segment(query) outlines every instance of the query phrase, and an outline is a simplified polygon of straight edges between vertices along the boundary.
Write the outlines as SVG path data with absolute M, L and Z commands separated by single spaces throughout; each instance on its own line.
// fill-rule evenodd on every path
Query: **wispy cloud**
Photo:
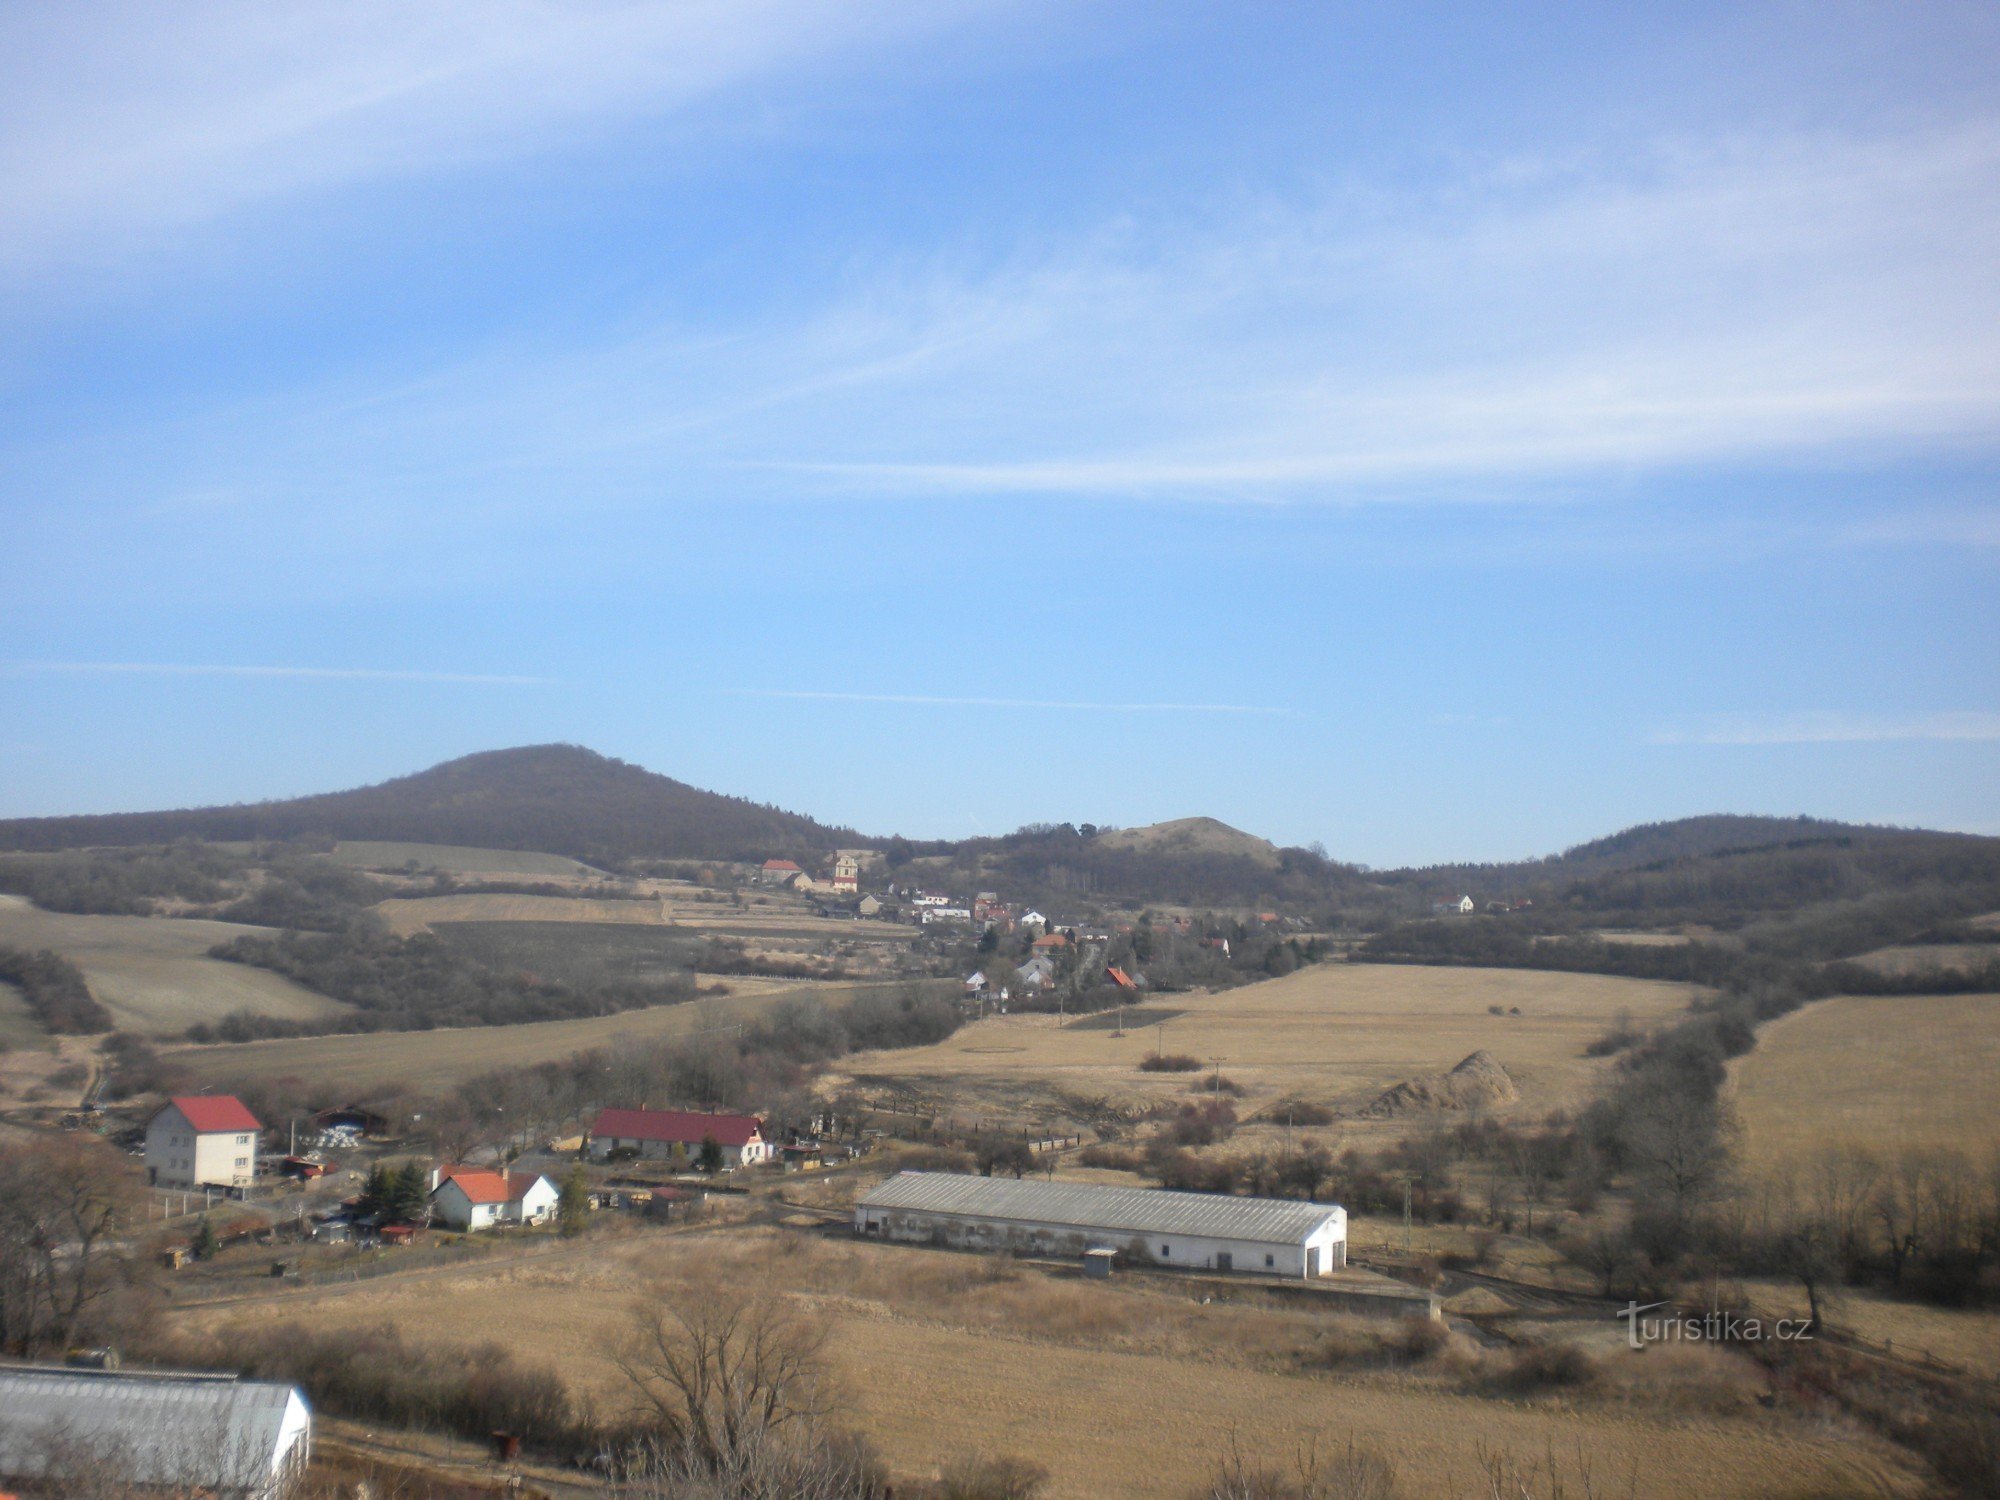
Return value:
M 572 6 L 540 0 L 369 0 L 274 7 L 240 4 L 164 8 L 126 0 L 74 0 L 58 7 L 9 7 L 0 17 L 0 221 L 0 263 L 47 269 L 67 259 L 116 260 L 245 207 L 302 194 L 551 152 L 634 121 L 658 121 L 749 81 L 922 33 L 980 8 L 965 1 L 827 6 L 804 0 L 688 0 Z
M 5 670 L 17 674 L 53 674 L 99 676 L 192 676 L 285 679 L 361 680 L 470 685 L 515 686 L 551 685 L 554 679 L 536 676 L 370 668 L 335 668 L 277 665 L 30 661 L 6 664 Z
M 1287 716 L 1294 711 L 1280 707 L 1241 704 L 1020 699 L 1016 698 L 740 688 L 729 690 L 736 696 L 770 699 L 1028 710 L 1069 710 L 1118 713 L 1186 713 Z
M 1772 715 L 1719 715 L 1653 734 L 1653 743 L 1743 746 L 1923 741 L 1940 742 L 2000 742 L 2000 713 L 1980 711 L 1950 711 L 1911 715 L 1875 715 L 1820 711 Z

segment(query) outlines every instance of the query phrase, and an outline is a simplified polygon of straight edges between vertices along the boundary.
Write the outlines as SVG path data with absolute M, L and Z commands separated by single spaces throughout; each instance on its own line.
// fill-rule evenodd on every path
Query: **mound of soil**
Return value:
M 1462 1060 L 1447 1073 L 1406 1080 L 1391 1087 L 1361 1112 L 1361 1118 L 1389 1118 L 1416 1111 L 1460 1111 L 1511 1103 L 1519 1098 L 1518 1088 L 1503 1066 L 1487 1052 L 1480 1049 Z

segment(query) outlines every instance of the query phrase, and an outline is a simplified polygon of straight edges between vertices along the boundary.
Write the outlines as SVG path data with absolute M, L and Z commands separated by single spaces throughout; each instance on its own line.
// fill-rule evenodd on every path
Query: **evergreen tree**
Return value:
M 204 1218 L 199 1225 L 192 1242 L 191 1251 L 196 1259 L 203 1260 L 211 1258 L 219 1252 L 220 1245 L 211 1221 Z
M 697 1164 L 701 1171 L 712 1174 L 720 1170 L 724 1164 L 722 1148 L 713 1135 L 705 1135 L 701 1143 Z
M 558 1208 L 558 1226 L 562 1237 L 575 1237 L 586 1229 L 589 1210 L 587 1180 L 582 1167 L 578 1165 L 572 1167 L 562 1180 Z

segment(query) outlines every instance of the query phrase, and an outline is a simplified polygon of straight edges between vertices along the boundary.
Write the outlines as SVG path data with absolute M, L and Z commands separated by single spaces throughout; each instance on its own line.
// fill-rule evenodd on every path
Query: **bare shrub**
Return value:
M 1313 1343 L 1298 1352 L 1298 1362 L 1303 1368 L 1321 1370 L 1406 1367 L 1430 1360 L 1451 1343 L 1450 1329 L 1441 1321 L 1412 1318 L 1389 1322 L 1354 1317 L 1328 1319 Z
M 1190 1092 L 1200 1094 L 1241 1096 L 1243 1089 L 1239 1084 L 1229 1077 L 1215 1073 L 1206 1078 L 1197 1080 L 1190 1085 Z
M 1200 1058 L 1186 1054 L 1165 1054 L 1154 1052 L 1146 1055 L 1139 1064 L 1140 1071 L 1152 1073 L 1188 1073 L 1201 1071 L 1203 1064 Z
M 1086 1167 L 1130 1171 L 1139 1171 L 1143 1164 L 1143 1157 L 1131 1148 L 1094 1142 L 1081 1150 L 1078 1157 L 1079 1163 Z
M 1035 1500 L 1045 1493 L 1050 1477 L 1049 1472 L 1041 1466 L 1017 1457 L 1003 1456 L 995 1458 L 962 1458 L 947 1465 L 938 1479 L 911 1491 L 917 1500 Z
M 1211 1479 L 1194 1493 L 1193 1500 L 1396 1500 L 1398 1492 L 1394 1465 L 1388 1458 L 1349 1439 L 1345 1446 L 1326 1457 L 1319 1454 L 1316 1441 L 1307 1441 L 1284 1467 L 1245 1458 L 1232 1432 L 1228 1452 Z
M 1305 1100 L 1288 1099 L 1272 1104 L 1263 1113 L 1263 1117 L 1270 1122 L 1303 1127 L 1320 1127 L 1333 1124 L 1337 1117 L 1335 1111 L 1325 1106 Z
M 1514 1396 L 1527 1396 L 1550 1390 L 1584 1388 L 1600 1377 L 1598 1362 L 1575 1344 L 1543 1342 L 1523 1345 L 1496 1364 L 1485 1369 L 1478 1384 L 1491 1393 Z

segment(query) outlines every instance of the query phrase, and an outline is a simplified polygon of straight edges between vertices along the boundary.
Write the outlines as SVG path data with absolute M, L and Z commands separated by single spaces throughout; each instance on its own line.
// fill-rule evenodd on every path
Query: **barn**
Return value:
M 857 1202 L 854 1222 L 856 1234 L 889 1240 L 1080 1258 L 1091 1249 L 1112 1249 L 1130 1258 L 1167 1267 L 1299 1277 L 1319 1277 L 1346 1265 L 1347 1214 L 1339 1205 L 905 1170 Z

